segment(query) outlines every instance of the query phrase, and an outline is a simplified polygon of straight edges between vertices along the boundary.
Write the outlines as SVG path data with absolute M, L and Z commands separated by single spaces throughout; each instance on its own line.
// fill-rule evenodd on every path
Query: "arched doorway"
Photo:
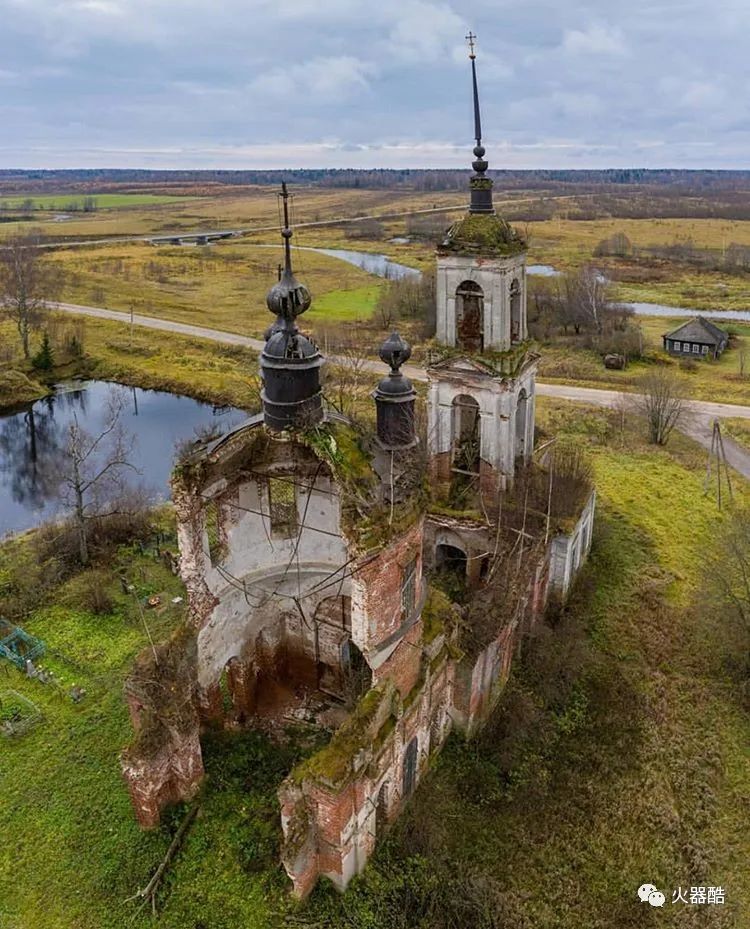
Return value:
M 453 436 L 453 469 L 472 474 L 478 474 L 481 449 L 481 442 L 479 404 L 474 398 L 468 395 L 459 395 L 454 398 L 452 406 L 453 410 L 452 422 Z
M 461 283 L 456 292 L 456 340 L 459 347 L 470 352 L 481 352 L 483 348 L 484 316 L 484 298 L 482 288 L 474 282 L 468 280 Z
M 435 568 L 437 572 L 455 575 L 463 579 L 466 575 L 467 557 L 466 553 L 461 549 L 453 545 L 446 543 L 441 543 L 436 546 L 435 553 Z
M 511 342 L 515 343 L 522 339 L 522 313 L 521 288 L 518 279 L 514 279 L 511 284 L 510 289 Z
M 528 414 L 528 396 L 524 388 L 522 389 L 518 397 L 515 416 L 515 458 L 526 458 Z

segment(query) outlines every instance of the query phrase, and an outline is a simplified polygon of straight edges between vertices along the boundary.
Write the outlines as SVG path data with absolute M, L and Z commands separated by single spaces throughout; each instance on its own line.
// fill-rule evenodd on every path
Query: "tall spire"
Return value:
M 475 159 L 472 163 L 475 173 L 470 180 L 471 199 L 470 204 L 470 213 L 494 213 L 492 194 L 493 183 L 491 178 L 486 177 L 488 162 L 484 159 L 485 149 L 482 143 L 481 119 L 476 68 L 476 62 L 475 45 L 476 35 L 470 31 L 466 37 L 469 47 L 469 57 L 471 61 L 472 75 L 475 137 L 476 144 L 473 150 Z
M 265 333 L 266 343 L 261 356 L 261 370 L 263 382 L 262 397 L 265 421 L 268 427 L 275 431 L 293 428 L 302 428 L 320 420 L 323 414 L 319 372 L 323 359 L 316 345 L 297 329 L 296 318 L 309 308 L 312 301 L 308 289 L 296 279 L 292 269 L 291 246 L 292 231 L 289 219 L 288 193 L 286 183 L 282 183 L 283 219 L 284 224 L 281 233 L 284 244 L 284 267 L 279 280 L 267 294 L 267 307 L 277 318 Z

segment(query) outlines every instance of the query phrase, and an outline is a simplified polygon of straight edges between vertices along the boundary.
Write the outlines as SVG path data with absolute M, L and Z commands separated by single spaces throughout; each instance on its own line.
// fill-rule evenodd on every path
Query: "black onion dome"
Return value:
M 284 328 L 280 328 L 272 332 L 265 345 L 262 354 L 268 359 L 298 360 L 303 361 L 307 359 L 320 358 L 320 352 L 316 344 L 302 333 Z
M 310 293 L 306 286 L 297 280 L 291 269 L 286 267 L 281 278 L 269 291 L 266 298 L 268 309 L 278 317 L 285 319 L 297 317 L 309 309 L 312 301 Z
M 397 331 L 394 331 L 386 340 L 381 347 L 379 353 L 380 357 L 383 362 L 391 367 L 393 373 L 411 357 L 411 345 L 403 339 Z
M 381 360 L 391 368 L 389 375 L 382 379 L 373 393 L 376 404 L 378 441 L 383 448 L 392 450 L 408 448 L 416 443 L 414 424 L 414 405 L 416 393 L 411 382 L 400 370 L 401 365 L 407 361 L 411 354 L 411 347 L 395 330 L 382 345 L 379 353 Z

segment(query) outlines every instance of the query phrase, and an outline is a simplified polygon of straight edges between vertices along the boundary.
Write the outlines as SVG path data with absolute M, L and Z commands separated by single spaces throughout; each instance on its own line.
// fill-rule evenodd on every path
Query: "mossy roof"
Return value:
M 438 252 L 445 254 L 450 253 L 498 257 L 517 255 L 527 250 L 527 243 L 521 234 L 505 220 L 495 214 L 468 213 L 451 226 Z

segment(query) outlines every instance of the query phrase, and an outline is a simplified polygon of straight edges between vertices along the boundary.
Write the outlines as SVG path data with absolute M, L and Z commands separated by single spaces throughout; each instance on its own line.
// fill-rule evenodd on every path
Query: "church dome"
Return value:
M 495 214 L 471 213 L 471 211 L 451 226 L 438 249 L 439 254 L 454 254 L 502 257 L 520 254 L 527 250 L 527 244 L 523 236 L 505 220 Z

